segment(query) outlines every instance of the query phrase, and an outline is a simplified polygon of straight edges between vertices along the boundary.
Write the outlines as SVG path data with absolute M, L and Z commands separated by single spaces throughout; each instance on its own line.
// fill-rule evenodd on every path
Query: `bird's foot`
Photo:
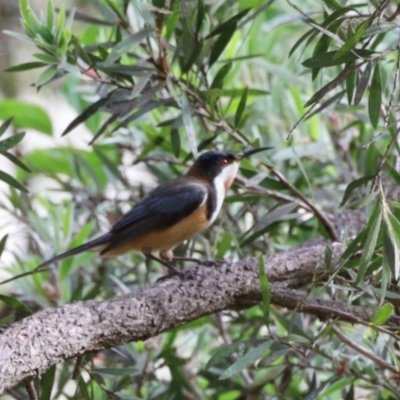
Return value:
M 159 283 L 167 280 L 177 276 L 182 280 L 185 274 L 183 271 L 177 270 L 176 269 L 172 272 L 167 273 L 169 274 L 164 275 L 157 279 L 156 283 Z

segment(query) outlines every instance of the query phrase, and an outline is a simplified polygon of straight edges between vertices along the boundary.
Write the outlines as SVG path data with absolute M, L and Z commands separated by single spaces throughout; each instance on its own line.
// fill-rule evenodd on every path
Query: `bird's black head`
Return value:
M 192 167 L 187 174 L 194 176 L 197 176 L 212 182 L 217 179 L 223 181 L 226 188 L 229 188 L 236 176 L 240 161 L 244 158 L 261 151 L 271 149 L 271 147 L 264 147 L 262 148 L 252 149 L 239 153 L 233 153 L 225 151 L 221 151 L 211 150 L 199 156 Z
M 232 170 L 232 173 L 234 173 L 233 180 L 236 175 L 237 170 L 237 166 L 235 166 L 239 161 L 236 156 L 232 153 L 224 151 L 219 151 L 211 150 L 199 156 L 191 168 L 190 171 L 191 174 L 199 175 L 205 178 L 211 182 L 218 176 L 222 173 L 222 171 L 227 169 Z

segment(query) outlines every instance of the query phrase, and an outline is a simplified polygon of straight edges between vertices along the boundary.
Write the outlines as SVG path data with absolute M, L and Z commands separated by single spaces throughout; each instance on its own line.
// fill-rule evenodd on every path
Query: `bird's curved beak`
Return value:
M 273 149 L 273 147 L 262 147 L 260 148 L 252 149 L 236 154 L 236 157 L 239 161 L 252 155 L 262 151 Z

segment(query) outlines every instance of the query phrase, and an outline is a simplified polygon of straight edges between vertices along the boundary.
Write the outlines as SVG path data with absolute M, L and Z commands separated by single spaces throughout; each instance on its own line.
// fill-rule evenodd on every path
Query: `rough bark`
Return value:
M 183 279 L 175 277 L 138 292 L 103 301 L 89 301 L 72 303 L 57 308 L 44 310 L 13 324 L 0 335 L 0 392 L 13 386 L 24 379 L 43 373 L 53 365 L 66 359 L 92 351 L 96 351 L 132 341 L 144 340 L 203 316 L 225 310 L 248 308 L 258 303 L 262 297 L 258 275 L 258 263 L 256 258 L 249 258 L 235 263 L 226 261 L 213 263 L 209 265 L 199 265 L 187 271 Z M 265 263 L 271 287 L 271 300 L 276 304 L 300 311 L 310 312 L 322 318 L 336 317 L 348 321 L 371 318 L 365 310 L 347 307 L 344 303 L 309 298 L 303 293 L 292 289 L 312 280 L 315 276 L 327 272 L 324 258 L 327 245 L 332 248 L 332 266 L 337 262 L 346 247 L 339 243 L 330 244 L 322 240 L 316 240 L 279 254 L 265 256 Z

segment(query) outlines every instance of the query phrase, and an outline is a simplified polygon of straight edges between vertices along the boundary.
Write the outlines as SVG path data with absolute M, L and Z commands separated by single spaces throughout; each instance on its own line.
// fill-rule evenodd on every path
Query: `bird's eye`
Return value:
M 227 158 L 222 158 L 220 162 L 221 166 L 225 166 L 228 165 L 229 162 Z

